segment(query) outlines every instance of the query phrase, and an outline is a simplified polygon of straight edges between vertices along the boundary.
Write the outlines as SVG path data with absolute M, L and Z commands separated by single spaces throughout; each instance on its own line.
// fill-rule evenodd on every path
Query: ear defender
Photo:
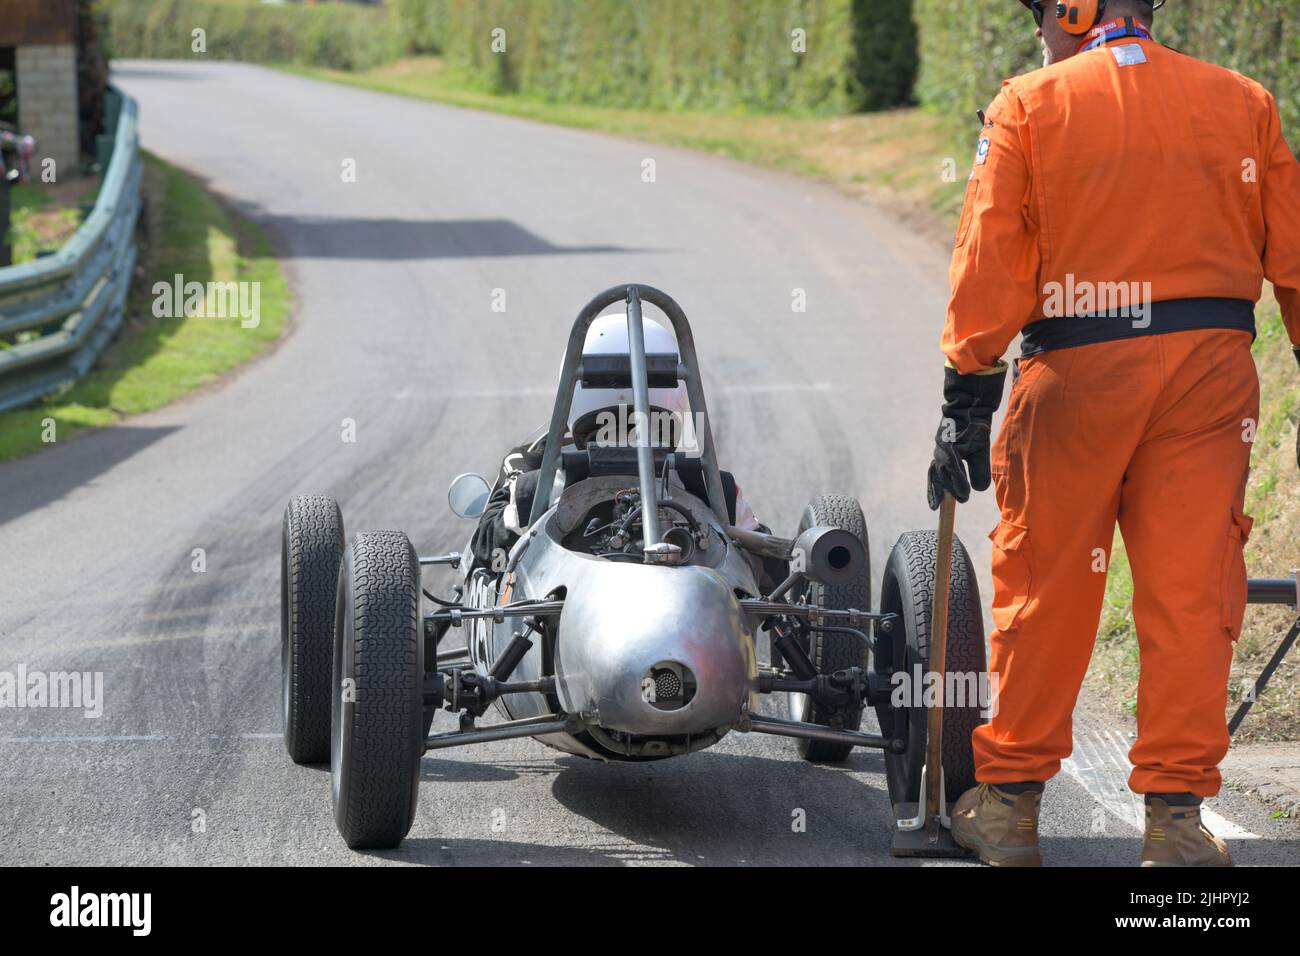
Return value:
M 1056 4 L 1056 17 L 1065 32 L 1074 35 L 1084 35 L 1095 26 L 1101 17 L 1105 6 L 1104 0 L 1064 0 Z

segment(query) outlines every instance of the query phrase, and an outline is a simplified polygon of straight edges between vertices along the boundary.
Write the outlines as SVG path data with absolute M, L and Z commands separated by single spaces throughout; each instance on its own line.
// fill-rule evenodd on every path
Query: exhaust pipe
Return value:
M 800 573 L 823 585 L 830 586 L 845 584 L 861 578 L 865 571 L 867 556 L 861 539 L 850 532 L 840 529 L 828 527 L 814 527 L 803 532 L 795 541 L 791 554 L 791 571 Z

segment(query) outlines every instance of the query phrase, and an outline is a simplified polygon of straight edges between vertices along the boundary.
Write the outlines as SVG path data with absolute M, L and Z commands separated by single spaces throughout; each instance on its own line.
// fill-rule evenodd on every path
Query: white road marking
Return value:
M 448 399 L 452 400 L 481 398 L 496 399 L 522 398 L 548 395 L 555 396 L 555 388 L 522 388 L 501 388 L 469 389 L 449 391 L 442 390 L 403 388 L 392 396 L 396 400 L 417 399 Z
M 154 741 L 173 739 L 162 735 L 122 735 L 120 736 L 45 736 L 11 737 L 0 738 L 0 743 L 12 744 L 31 743 L 100 743 Z
M 36 743 L 40 744 L 55 743 L 108 743 L 131 742 L 153 742 L 195 739 L 184 735 L 124 735 L 78 736 L 68 735 L 66 736 L 28 736 L 0 737 L 0 743 L 11 744 Z M 209 734 L 208 739 L 278 740 L 282 738 L 282 733 L 246 733 L 231 735 Z
M 1119 731 L 1105 728 L 1092 728 L 1074 736 L 1074 753 L 1062 763 L 1062 768 L 1082 786 L 1108 812 L 1139 830 L 1145 828 L 1145 810 L 1143 798 L 1128 788 L 1127 777 L 1131 765 L 1128 760 L 1128 742 Z M 1209 809 L 1202 806 L 1201 816 L 1204 822 L 1216 835 L 1233 840 L 1259 839 L 1258 835 L 1238 825 Z
M 553 387 L 538 387 L 459 389 L 450 391 L 407 387 L 399 390 L 392 395 L 393 400 L 432 399 L 513 399 L 556 395 Z M 833 391 L 835 386 L 828 382 L 807 383 L 779 383 L 723 384 L 712 387 L 710 391 L 724 394 L 766 394 L 827 393 Z
M 1201 817 L 1206 826 L 1216 835 L 1224 839 L 1233 840 L 1261 839 L 1258 835 L 1239 826 L 1226 818 L 1203 806 L 1201 810 Z
M 1113 737 L 1114 731 L 1096 729 L 1074 737 L 1073 754 L 1062 763 L 1063 769 L 1084 787 L 1087 792 L 1111 814 L 1141 830 L 1144 825 L 1144 810 L 1141 797 L 1129 790 L 1125 781 L 1127 760 L 1126 747 Z
M 816 382 L 814 383 L 782 383 L 723 385 L 716 390 L 726 394 L 775 394 L 798 393 L 825 393 L 834 390 L 834 386 L 828 382 Z

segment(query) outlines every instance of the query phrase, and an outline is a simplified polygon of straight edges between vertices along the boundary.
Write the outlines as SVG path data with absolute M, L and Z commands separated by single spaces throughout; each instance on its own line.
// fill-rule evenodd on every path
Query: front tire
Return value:
M 320 764 L 330 760 L 331 671 L 337 580 L 345 546 L 343 518 L 336 500 L 325 496 L 296 496 L 287 506 L 282 521 L 282 611 L 281 618 L 283 735 L 287 751 L 296 764 Z
M 334 652 L 331 751 L 332 794 L 336 826 L 351 849 L 391 848 L 399 844 L 411 827 L 417 806 L 421 758 L 424 752 L 423 717 L 423 639 L 421 621 L 419 564 L 415 551 L 404 533 L 379 531 L 358 533 L 347 552 L 339 578 Z
M 923 674 L 929 672 L 930 622 L 934 592 L 938 536 L 936 531 L 918 531 L 903 534 L 890 553 L 881 584 L 881 612 L 898 615 L 891 633 L 877 632 L 873 665 L 883 675 L 902 670 L 909 676 L 906 686 L 914 685 L 918 667 Z M 970 689 L 970 675 L 974 675 L 977 692 L 987 669 L 980 595 L 972 563 L 961 541 L 954 536 L 949 601 L 949 618 L 943 687 L 949 687 L 949 674 L 961 679 L 954 685 Z M 894 707 L 890 701 L 875 707 L 883 735 L 907 741 L 905 753 L 885 753 L 886 774 L 891 803 L 919 802 L 921 771 L 925 763 L 928 732 L 928 709 L 922 705 Z M 948 802 L 954 802 L 963 792 L 976 785 L 972 733 L 984 720 L 979 697 L 963 706 L 945 706 L 942 737 L 942 761 Z
M 801 586 L 808 603 L 829 609 L 870 611 L 871 607 L 869 543 L 866 522 L 860 505 L 854 497 L 839 495 L 822 495 L 814 499 L 804 511 L 798 528 L 799 534 L 812 527 L 834 527 L 850 532 L 861 539 L 867 559 L 861 577 L 844 585 L 826 586 L 810 581 Z M 870 646 L 856 635 L 844 631 L 822 630 L 809 632 L 809 657 L 819 674 L 829 674 L 855 666 L 865 671 L 869 667 Z M 790 711 L 792 719 L 853 731 L 860 729 L 863 708 L 824 709 L 814 706 L 807 695 L 793 693 L 790 697 Z M 797 748 L 802 758 L 814 762 L 842 762 L 855 748 L 849 744 L 797 738 Z

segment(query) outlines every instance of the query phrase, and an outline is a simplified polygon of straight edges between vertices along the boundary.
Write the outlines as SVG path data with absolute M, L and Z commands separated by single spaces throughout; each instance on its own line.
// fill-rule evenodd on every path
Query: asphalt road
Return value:
M 419 815 L 408 839 L 396 852 L 360 855 L 346 850 L 332 825 L 327 771 L 291 765 L 279 738 L 279 517 L 293 493 L 329 493 L 340 499 L 349 529 L 404 528 L 422 552 L 459 548 L 471 530 L 444 506 L 448 479 L 466 469 L 491 474 L 505 449 L 545 420 L 566 332 L 589 296 L 617 282 L 646 281 L 675 295 L 693 320 L 722 459 L 766 523 L 790 532 L 810 495 L 842 491 L 860 496 L 870 523 L 876 568 L 901 531 L 933 523 L 921 490 L 941 375 L 936 343 L 946 292 L 945 254 L 870 208 L 819 185 L 692 153 L 329 86 L 246 65 L 126 62 L 115 78 L 141 105 L 144 146 L 190 171 L 273 233 L 292 280 L 297 314 L 280 347 L 225 383 L 166 409 L 0 467 L 0 670 L 103 672 L 103 716 L 53 709 L 0 709 L 0 863 L 30 863 L 814 864 L 889 864 L 890 817 L 880 757 L 864 752 L 836 769 L 802 764 L 788 740 L 733 734 L 710 751 L 657 764 L 601 766 L 521 740 L 425 758 Z M 1139 848 L 1115 747 L 1097 744 L 1049 787 L 1044 814 L 1045 853 L 1052 864 L 1134 863 Z M 1213 807 L 1256 839 L 1232 840 L 1241 863 L 1300 862 L 1294 832 L 1244 797 L 1225 795 Z M 987 495 L 960 513 L 959 530 L 984 569 L 994 505 Z M 356 421 L 356 442 L 342 441 L 343 420 Z M 205 549 L 206 571 L 192 570 L 195 548 Z M 641 180 L 646 158 L 655 160 L 655 182 Z M 356 182 L 343 182 L 344 161 L 355 160 Z M 796 289 L 806 294 L 807 311 L 792 311 Z

